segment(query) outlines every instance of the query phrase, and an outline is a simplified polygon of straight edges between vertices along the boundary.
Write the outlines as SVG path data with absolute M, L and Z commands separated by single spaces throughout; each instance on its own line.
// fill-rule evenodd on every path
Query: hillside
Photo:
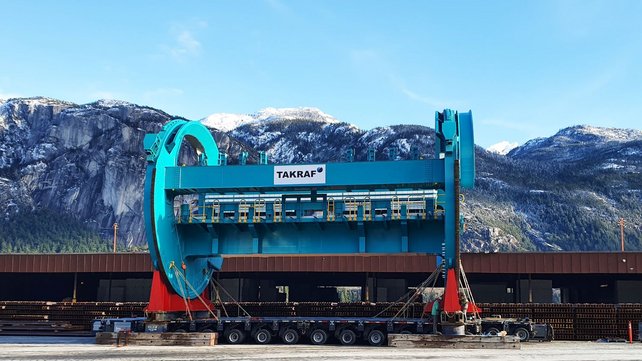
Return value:
M 102 101 L 81 105 L 45 98 L 10 99 L 0 105 L 0 252 L 104 250 L 110 244 L 111 224 L 119 222 L 121 247 L 145 247 L 142 214 L 143 179 L 145 163 L 142 142 L 145 133 L 156 132 L 173 117 L 159 110 L 119 101 Z M 561 130 L 551 137 L 533 140 L 519 147 L 504 147 L 493 153 L 477 147 L 477 181 L 475 190 L 467 192 L 463 210 L 469 223 L 463 238 L 464 250 L 475 251 L 566 250 L 613 250 L 619 248 L 619 229 L 615 222 L 623 216 L 627 223 L 627 249 L 641 250 L 642 216 L 642 131 L 576 126 Z M 242 150 L 250 151 L 250 162 L 255 162 L 257 151 L 266 151 L 272 163 L 337 162 L 348 148 L 355 149 L 355 160 L 365 160 L 368 146 L 377 149 L 377 159 L 387 159 L 388 148 L 398 149 L 398 159 L 409 158 L 411 146 L 432 158 L 434 130 L 424 125 L 399 125 L 363 130 L 313 108 L 268 109 L 249 115 L 215 114 L 200 120 L 210 128 L 222 151 L 228 153 L 233 164 Z M 51 227 L 54 222 L 67 227 Z

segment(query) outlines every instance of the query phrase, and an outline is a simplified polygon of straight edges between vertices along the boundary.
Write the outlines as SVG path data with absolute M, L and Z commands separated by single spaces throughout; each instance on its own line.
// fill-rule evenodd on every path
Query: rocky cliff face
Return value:
M 468 227 L 463 236 L 463 250 L 477 252 L 545 250 L 615 250 L 619 244 L 617 221 L 621 216 L 627 219 L 627 249 L 642 249 L 640 238 L 642 234 L 642 164 L 641 131 L 580 126 L 563 129 L 552 137 L 534 140 L 503 155 L 476 147 L 477 171 L 476 190 L 465 191 L 466 201 L 462 204 Z M 397 149 L 397 159 L 408 159 L 412 148 L 418 149 L 419 153 L 428 157 L 433 157 L 434 129 L 412 124 L 376 128 L 365 132 L 347 123 L 297 120 L 279 120 L 268 122 L 251 122 L 240 125 L 228 133 L 256 149 L 266 151 L 272 160 L 280 163 L 338 161 L 347 148 L 356 149 L 355 160 L 365 160 L 368 147 L 375 147 L 378 159 L 388 159 L 389 149 Z
M 85 105 L 78 105 L 45 98 L 9 100 L 0 106 L 0 169 L 4 181 L 0 193 L 7 196 L 0 198 L 0 206 L 6 213 L 27 212 L 42 208 L 70 214 L 90 228 L 99 231 L 110 228 L 114 222 L 118 222 L 125 240 L 133 244 L 142 243 L 144 231 L 141 219 L 145 160 L 141 145 L 145 133 L 158 131 L 171 117 L 164 112 L 127 103 L 102 101 Z
M 625 215 L 628 224 L 627 245 L 630 249 L 640 249 L 642 203 L 641 198 L 642 132 L 579 126 L 565 129 L 552 137 L 532 141 L 503 155 L 476 148 L 478 175 L 476 189 L 467 193 L 463 209 L 469 223 L 463 239 L 464 249 L 471 251 L 569 250 L 616 249 L 618 233 L 614 221 Z M 81 105 L 45 98 L 11 99 L 0 104 L 0 224 L 0 245 L 19 242 L 20 234 L 7 232 L 15 221 L 44 210 L 69 218 L 75 219 L 78 225 L 103 236 L 107 245 L 113 222 L 119 222 L 119 236 L 122 243 L 144 247 L 145 242 L 142 215 L 142 204 L 145 162 L 142 141 L 146 133 L 156 132 L 173 117 L 159 110 L 118 101 L 102 101 Z M 366 160 L 368 147 L 375 148 L 378 159 L 388 159 L 392 148 L 395 159 L 408 159 L 412 149 L 432 158 L 434 133 L 431 128 L 415 125 L 401 125 L 377 128 L 365 131 L 312 108 L 298 109 L 270 109 L 251 115 L 214 115 L 201 120 L 204 124 L 222 129 L 211 128 L 220 150 L 229 154 L 230 163 L 235 163 L 241 150 L 250 152 L 250 161 L 255 163 L 258 151 L 266 151 L 272 163 L 339 161 L 347 149 L 355 149 L 355 160 Z M 30 222 L 38 222 L 40 218 L 35 216 Z

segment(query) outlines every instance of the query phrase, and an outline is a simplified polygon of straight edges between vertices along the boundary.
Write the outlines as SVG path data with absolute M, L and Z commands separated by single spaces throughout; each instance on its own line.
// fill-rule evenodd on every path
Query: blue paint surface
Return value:
M 275 165 L 261 165 L 219 166 L 218 149 L 209 131 L 201 123 L 176 120 L 168 123 L 159 134 L 148 135 L 144 141 L 148 163 L 145 187 L 145 215 L 148 241 L 153 263 L 177 293 L 193 299 L 205 289 L 213 272 L 220 269 L 224 254 L 275 254 L 428 253 L 442 256 L 448 267 L 453 267 L 456 254 L 455 229 L 462 226 L 455 216 L 456 198 L 455 180 L 459 176 L 462 187 L 469 188 L 474 184 L 474 143 L 471 113 L 462 113 L 446 110 L 436 114 L 436 159 L 420 160 L 331 163 L 313 166 L 315 172 L 324 172 L 325 181 L 316 179 L 316 183 L 275 184 Z M 198 165 L 186 167 L 177 164 L 182 141 L 188 142 L 200 155 Z M 310 166 L 302 165 L 301 178 L 313 174 L 305 172 Z M 460 161 L 460 174 L 455 174 L 455 160 Z

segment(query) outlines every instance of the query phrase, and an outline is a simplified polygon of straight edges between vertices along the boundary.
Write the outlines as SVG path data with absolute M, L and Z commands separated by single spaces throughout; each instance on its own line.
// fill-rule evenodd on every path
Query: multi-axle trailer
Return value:
M 373 346 L 384 345 L 389 334 L 433 334 L 433 326 L 431 318 L 348 317 L 221 317 L 217 319 L 212 318 L 192 320 L 175 320 L 163 322 L 148 322 L 147 318 L 113 319 L 99 319 L 94 321 L 93 328 L 95 332 L 105 331 L 110 332 L 126 331 L 141 332 L 217 332 L 221 340 L 229 344 L 238 344 L 252 342 L 258 344 L 280 343 L 286 344 L 309 343 L 315 345 L 322 345 L 328 343 L 337 343 L 342 345 L 365 344 Z M 530 340 L 549 341 L 553 339 L 553 329 L 547 324 L 536 324 L 527 319 L 504 319 L 495 317 L 481 320 L 480 322 L 467 325 L 466 334 L 484 334 L 492 336 L 499 335 L 503 330 L 508 335 L 517 336 L 523 343 Z

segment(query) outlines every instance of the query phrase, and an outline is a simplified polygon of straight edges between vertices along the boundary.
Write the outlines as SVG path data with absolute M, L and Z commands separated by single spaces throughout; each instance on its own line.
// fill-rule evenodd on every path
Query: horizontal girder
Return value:
M 321 184 L 309 183 L 305 184 L 283 184 L 275 185 L 276 165 L 214 166 L 186 166 L 166 167 L 165 189 L 180 194 L 191 193 L 262 192 L 285 190 L 367 190 L 388 189 L 392 190 L 401 189 L 435 189 L 443 187 L 444 179 L 444 161 L 439 159 L 430 160 L 398 161 L 359 162 L 345 163 L 328 163 L 324 165 L 326 174 L 325 183 Z

